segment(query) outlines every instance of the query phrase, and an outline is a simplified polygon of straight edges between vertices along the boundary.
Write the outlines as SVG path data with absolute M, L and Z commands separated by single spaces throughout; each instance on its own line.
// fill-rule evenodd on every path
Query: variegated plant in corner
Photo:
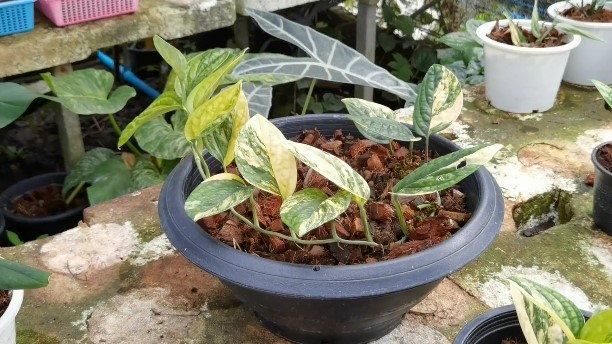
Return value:
M 576 305 L 557 291 L 524 278 L 513 277 L 508 281 L 512 297 L 522 331 L 528 344 L 607 344 L 612 343 L 612 309 L 600 311 L 593 315 L 586 321 L 584 315 Z

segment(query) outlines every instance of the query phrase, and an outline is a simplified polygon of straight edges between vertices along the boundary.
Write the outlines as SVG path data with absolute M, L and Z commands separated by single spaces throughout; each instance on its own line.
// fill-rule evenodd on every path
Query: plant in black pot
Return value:
M 0 343 L 5 344 L 16 344 L 16 329 L 15 318 L 21 307 L 24 295 L 23 289 L 31 289 L 45 287 L 48 283 L 50 274 L 21 264 L 0 258 Z
M 612 140 L 601 144 L 593 150 L 591 158 L 595 167 L 594 192 L 593 218 L 596 225 L 609 235 L 612 235 Z M 605 104 L 612 112 L 612 88 L 594 79 L 593 82 L 604 99 Z
M 603 344 L 612 343 L 612 309 L 603 310 L 594 315 L 581 311 L 573 302 L 554 290 L 523 278 L 513 277 L 508 280 L 510 291 L 514 305 L 498 308 L 488 312 L 477 318 L 464 327 L 455 339 L 454 344 L 585 344 Z
M 243 90 L 249 79 L 269 80 L 270 75 L 238 74 L 258 58 L 247 59 L 232 72 L 239 55 L 229 56 L 214 69 L 209 69 L 192 89 L 191 61 L 167 45 L 161 53 L 172 67 L 175 76 L 163 96 L 125 128 L 119 144 L 125 142 L 145 124 L 175 109 L 184 119 L 181 133 L 188 142 L 194 157 L 182 160 L 165 182 L 159 202 L 160 219 L 170 242 L 192 262 L 216 276 L 273 331 L 294 341 L 309 343 L 359 343 L 381 337 L 397 326 L 405 312 L 429 293 L 445 277 L 479 256 L 492 242 L 500 228 L 503 212 L 501 193 L 490 174 L 480 167 L 499 149 L 499 145 L 473 147 L 461 150 L 449 141 L 433 134 L 447 127 L 459 114 L 463 100 L 459 82 L 449 70 L 437 64 L 428 72 L 419 93 L 414 118 L 416 137 L 408 126 L 399 122 L 397 114 L 385 106 L 357 99 L 344 99 L 350 115 L 300 116 L 269 121 L 259 114 L 249 118 L 251 99 Z M 306 48 L 314 55 L 322 39 L 328 47 L 326 59 L 296 59 L 293 65 L 319 66 L 318 71 L 360 76 L 353 80 L 373 80 L 409 98 L 410 86 L 379 70 L 352 49 L 272 14 L 253 12 L 266 25 L 279 24 L 273 32 Z M 333 50 L 352 55 L 361 72 L 346 64 L 342 69 L 328 63 L 336 60 Z M 286 32 L 300 30 L 305 43 Z M 163 108 L 162 104 L 173 104 L 174 109 Z M 367 71 L 380 75 L 374 79 Z

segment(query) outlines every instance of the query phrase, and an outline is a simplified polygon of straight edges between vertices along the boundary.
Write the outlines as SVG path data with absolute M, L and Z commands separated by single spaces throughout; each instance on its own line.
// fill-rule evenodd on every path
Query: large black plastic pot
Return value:
M 599 149 L 608 144 L 612 144 L 612 141 L 608 141 L 598 146 L 593 150 L 591 158 L 595 168 L 594 195 L 593 218 L 596 225 L 609 235 L 612 235 L 612 172 L 608 171 L 598 160 L 597 153 Z
M 467 205 L 473 216 L 464 227 L 451 238 L 436 246 L 413 255 L 371 264 L 344 266 L 310 266 L 273 261 L 239 251 L 211 237 L 185 214 L 184 205 L 187 196 L 202 181 L 191 158 L 181 161 L 167 179 L 162 189 L 158 208 L 162 226 L 171 242 L 182 254 L 199 267 L 218 277 L 247 307 L 253 310 L 266 326 L 274 332 L 292 341 L 306 343 L 363 343 L 383 336 L 399 324 L 404 313 L 426 296 L 444 277 L 460 269 L 478 256 L 492 243 L 500 228 L 503 215 L 503 201 L 499 187 L 484 167 L 462 182 L 462 188 L 466 195 Z M 316 128 L 324 135 L 331 136 L 336 129 L 342 129 L 344 133 L 360 136 L 352 122 L 342 115 L 310 115 L 276 119 L 272 121 L 288 138 L 295 137 L 304 130 Z M 458 149 L 454 143 L 435 135 L 429 146 L 435 151 L 443 154 Z M 217 172 L 221 170 L 220 164 L 210 157 L 206 157 L 212 171 Z
M 454 340 L 454 344 L 500 344 L 502 340 L 506 339 L 525 340 L 519 322 L 516 311 L 514 306 L 506 306 L 497 308 L 479 316 L 466 325 L 459 333 Z M 583 311 L 584 316 L 588 319 L 591 314 Z
M 59 233 L 76 226 L 82 217 L 82 213 L 84 206 L 77 207 L 63 213 L 50 216 L 34 218 L 15 214 L 8 209 L 12 200 L 28 192 L 47 185 L 57 184 L 62 185 L 67 173 L 59 172 L 57 173 L 49 173 L 40 175 L 20 181 L 7 189 L 0 194 L 0 211 L 6 220 L 6 228 L 18 234 L 19 238 L 24 241 L 34 240 L 41 235 L 46 234 L 52 235 Z

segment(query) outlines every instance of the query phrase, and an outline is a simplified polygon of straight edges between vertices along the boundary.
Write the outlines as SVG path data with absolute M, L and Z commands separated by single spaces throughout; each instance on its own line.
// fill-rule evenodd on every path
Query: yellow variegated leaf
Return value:
M 185 127 L 185 136 L 187 140 L 192 141 L 201 136 L 205 131 L 209 130 L 222 123 L 230 114 L 235 107 L 241 93 L 241 82 L 239 82 L 222 90 L 217 94 L 194 110 L 188 117 Z
M 232 128 L 231 135 L 229 139 L 228 144 L 227 151 L 223 160 L 224 166 L 228 166 L 235 158 L 235 148 L 239 133 L 250 118 L 249 113 L 248 101 L 245 96 L 243 92 L 241 92 L 234 111 L 232 119 Z
M 284 144 L 286 140 L 282 133 L 270 122 L 261 115 L 254 115 L 243 127 L 238 136 L 235 151 L 235 158 L 237 166 L 242 176 L 251 184 L 263 190 L 280 196 L 285 199 L 294 193 L 297 181 L 297 165 L 294 157 Z
M 254 188 L 245 184 L 243 180 L 239 176 L 228 173 L 223 173 L 211 177 L 205 180 L 198 186 L 194 189 L 185 202 L 185 211 L 194 221 L 224 212 L 248 199 L 254 193 Z
M 280 215 L 283 222 L 295 233 L 300 237 L 328 222 L 333 220 L 346 211 L 351 201 L 351 193 L 341 190 L 329 198 L 323 191 L 313 188 L 309 188 L 298 191 L 284 201 L 280 210 Z

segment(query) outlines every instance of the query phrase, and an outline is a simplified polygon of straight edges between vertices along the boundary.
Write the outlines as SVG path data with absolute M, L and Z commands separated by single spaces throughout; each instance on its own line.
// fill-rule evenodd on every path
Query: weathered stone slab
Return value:
M 259 10 L 268 11 L 275 11 L 279 10 L 319 1 L 320 0 L 273 0 L 275 1 L 267 0 L 236 0 L 236 10 L 239 14 L 246 15 L 246 9 L 250 8 Z
M 98 49 L 138 40 L 158 34 L 166 39 L 172 39 L 229 26 L 235 22 L 235 8 L 233 0 L 141 0 L 138 13 L 60 28 L 56 27 L 41 15 L 37 15 L 35 30 L 24 34 L 0 38 L 0 77 L 10 76 L 52 67 L 85 59 Z

